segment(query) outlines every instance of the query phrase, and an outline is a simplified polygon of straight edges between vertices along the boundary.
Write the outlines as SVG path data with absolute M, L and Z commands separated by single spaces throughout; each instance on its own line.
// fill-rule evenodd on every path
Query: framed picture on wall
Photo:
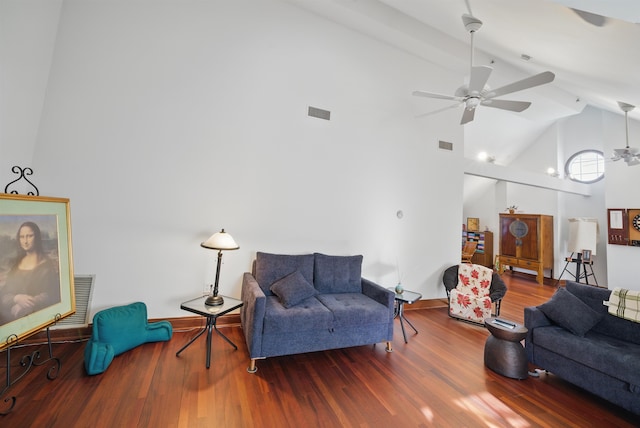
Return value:
M 475 218 L 469 217 L 467 219 L 467 230 L 470 231 L 479 231 L 479 218 Z
M 607 221 L 608 231 L 608 244 L 619 245 L 629 245 L 628 214 L 626 209 L 609 208 L 607 211 L 608 217 Z
M 75 303 L 69 199 L 61 198 L 0 194 L 0 350 L 43 329 L 63 318 L 75 313 Z
M 583 250 L 582 253 L 582 262 L 585 263 L 591 263 L 592 251 L 590 250 Z

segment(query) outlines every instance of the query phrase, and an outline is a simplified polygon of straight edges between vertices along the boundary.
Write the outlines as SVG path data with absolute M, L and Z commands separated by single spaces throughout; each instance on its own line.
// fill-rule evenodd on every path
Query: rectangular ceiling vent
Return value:
M 317 108 L 309 106 L 308 109 L 308 116 L 314 117 L 326 120 L 330 120 L 330 111 Z
M 453 144 L 450 142 L 448 142 L 440 140 L 439 143 L 439 147 L 440 149 L 452 151 L 453 149 Z
M 81 275 L 77 276 L 74 276 L 74 286 L 76 306 L 76 313 L 61 320 L 55 325 L 50 328 L 52 329 L 61 329 L 70 328 L 87 327 L 91 320 L 89 318 L 89 307 L 91 299 L 92 291 L 95 280 L 95 275 Z

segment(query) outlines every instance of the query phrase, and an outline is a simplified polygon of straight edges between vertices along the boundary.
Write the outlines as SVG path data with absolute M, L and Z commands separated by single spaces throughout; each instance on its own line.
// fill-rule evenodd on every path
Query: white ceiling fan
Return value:
M 465 108 L 462 116 L 461 123 L 463 125 L 473 120 L 476 108 L 480 105 L 517 112 L 522 112 L 530 106 L 530 102 L 506 100 L 500 100 L 495 98 L 505 95 L 552 82 L 555 77 L 554 73 L 547 71 L 512 83 L 495 89 L 489 88 L 486 84 L 491 74 L 493 68 L 489 66 L 473 66 L 474 46 L 474 33 L 482 27 L 482 21 L 472 15 L 468 2 L 466 3 L 470 13 L 462 15 L 462 20 L 466 29 L 471 35 L 471 61 L 469 83 L 458 88 L 453 96 L 418 90 L 413 92 L 413 96 L 450 100 L 455 100 L 456 104 L 425 114 L 421 116 L 434 114 L 464 104 Z
M 618 102 L 619 107 L 622 109 L 625 114 L 626 145 L 626 147 L 622 149 L 614 149 L 614 154 L 611 159 L 614 161 L 624 160 L 628 166 L 631 166 L 640 164 L 640 149 L 634 148 L 629 148 L 629 135 L 628 116 L 628 112 L 633 110 L 635 106 L 622 102 Z

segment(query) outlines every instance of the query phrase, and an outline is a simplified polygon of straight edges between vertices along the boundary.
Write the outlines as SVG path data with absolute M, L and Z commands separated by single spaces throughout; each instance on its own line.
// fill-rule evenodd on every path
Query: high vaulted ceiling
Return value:
M 299 5 L 399 48 L 420 56 L 460 75 L 460 83 L 469 73 L 469 34 L 462 23 L 461 16 L 470 11 L 484 23 L 475 36 L 475 65 L 491 65 L 495 69 L 488 83 L 494 88 L 548 69 L 557 75 L 551 84 L 521 92 L 504 98 L 533 101 L 531 108 L 519 114 L 486 108 L 476 114 L 476 119 L 465 126 L 465 143 L 467 156 L 475 150 L 505 150 L 508 141 L 509 149 L 504 156 L 513 156 L 520 150 L 514 142 L 529 143 L 556 119 L 578 113 L 587 105 L 621 114 L 617 101 L 640 106 L 640 24 L 640 1 L 635 0 L 341 0 L 290 0 Z M 451 94 L 456 88 L 446 88 L 426 78 L 423 86 L 415 89 Z M 450 101 L 422 99 L 425 112 L 447 106 Z M 629 114 L 629 119 L 640 119 L 640 107 Z M 488 139 L 493 141 L 489 147 L 481 147 Z M 515 122 L 513 127 L 506 127 L 504 122 Z M 498 122 L 502 132 L 494 134 Z

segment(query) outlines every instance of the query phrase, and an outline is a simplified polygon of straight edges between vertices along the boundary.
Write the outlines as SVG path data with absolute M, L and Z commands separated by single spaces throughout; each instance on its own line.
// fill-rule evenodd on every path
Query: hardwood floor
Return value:
M 419 331 L 417 335 L 408 329 L 409 343 L 405 344 L 398 324 L 394 338 L 394 353 L 386 353 L 383 344 L 259 360 L 257 374 L 247 374 L 248 354 L 240 326 L 223 326 L 224 333 L 239 346 L 237 352 L 214 333 L 211 369 L 205 369 L 205 339 L 200 338 L 177 358 L 176 353 L 196 331 L 176 332 L 170 342 L 143 345 L 116 358 L 104 374 L 90 377 L 85 374 L 83 363 L 84 342 L 54 345 L 54 354 L 63 361 L 59 376 L 51 382 L 45 378 L 47 366 L 35 368 L 2 397 L 17 396 L 14 411 L 0 418 L 1 427 L 296 427 L 307 426 L 330 427 L 433 427 L 630 427 L 640 425 L 640 417 L 631 414 L 549 374 L 520 381 L 502 377 L 483 366 L 483 349 L 488 333 L 485 328 L 450 319 L 445 308 L 411 310 L 408 304 L 406 314 Z M 503 276 L 509 289 L 502 305 L 502 317 L 523 322 L 523 306 L 537 305 L 547 300 L 555 289 L 550 285 L 539 286 L 528 276 L 507 273 Z M 29 349 L 12 352 L 21 355 L 34 349 Z M 7 357 L 0 352 L 2 366 Z

